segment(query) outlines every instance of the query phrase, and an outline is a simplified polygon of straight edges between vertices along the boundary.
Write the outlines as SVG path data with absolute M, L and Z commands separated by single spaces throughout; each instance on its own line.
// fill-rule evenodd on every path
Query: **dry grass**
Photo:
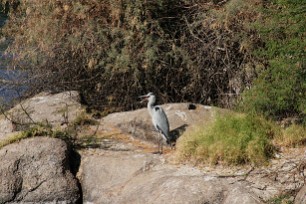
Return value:
M 293 124 L 282 131 L 282 134 L 279 134 L 274 140 L 275 144 L 286 147 L 296 147 L 306 145 L 306 128 L 301 125 L 299 125 Z

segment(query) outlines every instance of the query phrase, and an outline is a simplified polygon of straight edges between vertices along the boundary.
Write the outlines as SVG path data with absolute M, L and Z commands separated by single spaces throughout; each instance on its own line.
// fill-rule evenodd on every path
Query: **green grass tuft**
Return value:
M 10 137 L 4 140 L 0 141 L 0 149 L 7 145 L 14 143 L 21 140 L 22 139 L 26 138 L 26 135 L 22 133 L 17 133 L 10 136 Z
M 230 114 L 224 117 L 218 117 L 215 122 L 206 127 L 202 126 L 183 136 L 179 140 L 177 146 L 178 157 L 183 160 L 193 160 L 198 163 L 207 163 L 216 164 L 220 163 L 230 165 L 238 165 L 250 163 L 256 165 L 262 165 L 267 163 L 268 159 L 272 157 L 274 150 L 271 140 L 277 132 L 278 130 L 275 125 L 268 121 L 261 118 L 248 115 Z
M 23 139 L 34 137 L 38 137 L 43 136 L 57 138 L 61 139 L 69 143 L 73 144 L 73 143 L 75 139 L 71 136 L 70 132 L 63 130 L 52 130 L 52 128 L 50 126 L 41 124 L 38 124 L 24 131 L 13 134 L 12 135 L 7 137 L 7 139 L 0 141 L 0 149 L 7 145 L 17 142 Z
M 5 146 L 19 141 L 23 139 L 24 139 L 37 136 L 49 136 L 51 131 L 50 127 L 46 126 L 47 125 L 38 124 L 24 131 L 13 134 L 7 137 L 7 139 L 0 141 L 0 149 Z
M 270 204 L 293 204 L 293 202 L 291 198 L 292 196 L 289 194 L 282 194 L 284 195 L 280 195 L 275 197 L 271 199 L 266 203 Z

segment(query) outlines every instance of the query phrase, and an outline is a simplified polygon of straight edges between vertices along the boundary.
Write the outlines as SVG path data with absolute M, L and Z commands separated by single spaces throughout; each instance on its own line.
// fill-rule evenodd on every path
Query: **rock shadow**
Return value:
M 172 139 L 172 141 L 170 142 L 176 143 L 177 139 L 185 132 L 187 127 L 188 127 L 188 124 L 184 124 L 170 131 L 170 135 Z

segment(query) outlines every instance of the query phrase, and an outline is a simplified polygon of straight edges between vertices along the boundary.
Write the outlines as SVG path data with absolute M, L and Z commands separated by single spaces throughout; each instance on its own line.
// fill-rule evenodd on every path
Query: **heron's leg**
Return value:
M 161 132 L 158 132 L 159 139 L 158 146 L 158 153 L 161 154 L 163 153 L 163 138 Z
M 159 131 L 158 130 L 157 135 L 158 141 L 157 139 L 158 144 L 158 148 L 156 152 L 153 153 L 156 154 L 161 154 L 161 144 L 160 140 L 161 136 Z
M 163 140 L 160 140 L 160 154 L 163 154 Z

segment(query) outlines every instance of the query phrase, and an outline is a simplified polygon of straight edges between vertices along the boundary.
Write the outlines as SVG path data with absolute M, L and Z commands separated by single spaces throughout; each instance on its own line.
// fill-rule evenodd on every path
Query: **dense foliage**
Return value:
M 250 84 L 254 75 L 255 62 L 246 44 L 257 40 L 256 35 L 250 30 L 244 28 L 243 21 L 251 20 L 258 14 L 251 12 L 244 13 L 244 6 L 240 9 L 229 7 L 224 9 L 217 1 L 215 5 L 207 1 L 168 0 L 150 1 L 105 0 L 77 1 L 60 0 L 62 1 L 17 0 L 12 2 L 19 6 L 11 7 L 10 20 L 4 29 L 7 36 L 13 36 L 14 40 L 8 51 L 15 55 L 13 66 L 28 70 L 29 76 L 28 84 L 32 91 L 37 92 L 44 90 L 59 91 L 66 89 L 75 89 L 81 91 L 84 101 L 89 105 L 102 109 L 112 108 L 131 109 L 137 105 L 136 100 L 138 94 L 152 91 L 156 93 L 163 102 L 180 101 L 190 101 L 227 107 L 231 106 L 236 97 L 243 91 L 244 87 Z M 249 35 L 254 36 L 246 41 Z M 236 0 L 236 4 L 242 1 Z
M 287 117 L 297 117 L 300 122 L 306 123 L 306 58 L 305 54 L 306 42 L 305 38 L 306 28 L 305 12 L 306 10 L 305 1 L 301 0 L 274 0 L 266 2 L 262 12 L 264 18 L 257 20 L 256 29 L 260 32 L 262 40 L 266 43 L 263 46 L 256 50 L 255 54 L 266 62 L 265 69 L 259 71 L 259 76 L 254 82 L 251 90 L 245 92 L 243 103 L 244 107 L 248 110 L 254 111 L 276 119 L 281 119 Z
M 28 76 L 26 83 L 31 95 L 44 90 L 59 91 L 70 89 L 81 91 L 83 102 L 92 107 L 108 111 L 137 108 L 137 95 L 151 91 L 155 92 L 163 102 L 182 101 L 189 101 L 231 108 L 237 99 L 242 99 L 240 104 L 244 111 L 255 112 L 276 119 L 295 116 L 300 121 L 305 121 L 306 88 L 305 53 L 305 24 L 303 0 L 244 1 L 240 0 L 221 1 L 191 0 L 168 0 L 148 1 L 106 0 L 76 1 L 2 0 L 2 3 L 10 3 L 9 21 L 2 31 L 8 37 L 13 37 L 13 42 L 7 52 L 14 56 L 12 66 L 27 70 Z

